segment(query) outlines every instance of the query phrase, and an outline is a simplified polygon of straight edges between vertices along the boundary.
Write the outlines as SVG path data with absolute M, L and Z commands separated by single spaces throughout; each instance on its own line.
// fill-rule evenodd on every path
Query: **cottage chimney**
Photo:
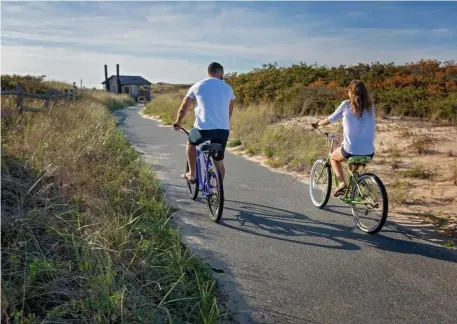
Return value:
M 119 95 L 121 92 L 122 94 L 121 87 L 119 72 L 119 64 L 116 64 L 117 76 L 117 86 Z
M 104 67 L 105 71 L 105 75 L 106 91 L 109 92 L 110 90 L 110 88 L 108 80 L 108 73 L 107 66 L 105 63 Z

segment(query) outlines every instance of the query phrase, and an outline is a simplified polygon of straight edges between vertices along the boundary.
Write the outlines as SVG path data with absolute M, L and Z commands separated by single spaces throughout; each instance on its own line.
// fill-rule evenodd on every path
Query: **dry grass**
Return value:
M 450 171 L 451 169 L 451 179 L 453 183 L 453 184 L 457 186 L 457 159 L 451 166 Z
M 388 193 L 389 197 L 389 201 L 391 201 L 394 205 L 399 206 L 403 205 L 407 202 L 409 198 L 408 195 L 411 185 L 408 181 L 404 180 L 402 176 L 401 175 L 397 173 L 395 177 L 393 182 L 391 184 Z
M 430 149 L 430 145 L 433 144 L 433 139 L 429 136 L 425 135 L 421 135 L 412 139 L 412 143 L 411 146 L 414 151 L 418 154 L 424 155 L 429 154 L 433 151 Z
M 436 175 L 436 173 L 432 171 L 425 168 L 422 164 L 416 163 L 413 168 L 406 170 L 401 171 L 402 175 L 405 177 L 430 180 Z
M 2 217 L 1 230 L 2 262 L 1 281 L 2 317 L 4 321 L 25 323 L 40 322 L 103 323 L 111 322 L 198 323 L 214 323 L 221 314 L 214 297 L 215 281 L 210 277 L 207 267 L 181 245 L 178 234 L 169 224 L 170 210 L 165 203 L 159 184 L 148 166 L 141 164 L 138 154 L 117 129 L 108 108 L 117 109 L 129 102 L 126 97 L 94 92 L 73 102 L 62 102 L 49 113 L 29 114 L 2 119 Z
M 158 118 L 166 125 L 171 125 L 175 122 L 178 110 L 181 104 L 182 99 L 185 93 L 179 92 L 171 94 L 165 95 L 161 95 L 157 97 L 152 101 L 149 104 L 144 111 L 144 113 Z M 184 119 L 183 126 L 188 128 L 192 126 L 193 122 L 193 108 Z
M 161 83 L 157 83 L 151 86 L 151 91 L 153 94 L 157 94 L 174 93 L 181 91 L 187 91 L 191 86 L 191 84 L 177 84 Z
M 453 171 L 452 166 L 457 163 L 456 157 L 451 153 L 457 139 L 457 129 L 452 125 L 428 122 L 416 119 L 396 118 L 390 118 L 385 120 L 378 120 L 377 126 L 381 130 L 377 132 L 375 143 L 376 149 L 375 159 L 386 160 L 389 166 L 381 164 L 374 164 L 373 169 L 387 185 L 389 195 L 400 197 L 397 201 L 394 197 L 394 202 L 403 201 L 399 203 L 395 203 L 390 213 L 393 217 L 413 214 L 422 215 L 423 219 L 436 225 L 439 231 L 448 233 L 457 238 L 457 202 L 455 198 L 457 190 L 453 182 Z M 393 157 L 398 158 L 398 162 L 393 170 L 390 166 Z M 426 215 L 437 215 L 443 221 L 437 222 Z M 392 147 L 396 148 L 392 154 Z M 410 185 L 401 185 L 406 182 Z M 400 181 L 395 180 L 397 176 Z
M 443 247 L 452 248 L 456 246 L 457 244 L 455 242 L 451 241 L 447 241 L 443 243 L 442 244 Z
M 241 146 L 242 143 L 241 140 L 237 139 L 236 140 L 232 140 L 228 141 L 227 146 L 228 147 L 236 147 Z

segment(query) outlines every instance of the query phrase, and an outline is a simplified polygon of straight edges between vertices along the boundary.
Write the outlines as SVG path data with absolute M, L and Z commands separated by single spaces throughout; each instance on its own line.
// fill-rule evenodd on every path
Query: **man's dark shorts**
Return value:
M 189 143 L 196 146 L 201 144 L 207 141 L 211 141 L 213 143 L 217 143 L 222 145 L 222 151 L 217 153 L 214 158 L 214 160 L 219 161 L 223 160 L 227 142 L 229 137 L 229 130 L 221 129 L 204 130 L 200 130 L 195 128 L 191 128 L 189 132 Z

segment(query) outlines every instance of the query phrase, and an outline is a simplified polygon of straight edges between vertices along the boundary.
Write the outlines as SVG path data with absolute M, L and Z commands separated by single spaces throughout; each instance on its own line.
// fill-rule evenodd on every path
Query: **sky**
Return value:
M 264 2 L 230 1 L 173 2 L 93 1 L 82 2 L 54 1 L 9 2 L 1 1 L 1 74 L 14 74 L 47 75 L 46 79 L 79 83 L 82 78 L 84 86 L 100 88 L 104 77 L 104 64 L 108 64 L 108 75 L 116 74 L 116 64 L 120 64 L 120 74 L 142 76 L 151 82 L 192 83 L 206 77 L 206 70 L 209 63 L 216 61 L 222 64 L 226 72 L 247 72 L 264 64 L 277 62 L 280 66 L 302 63 L 334 66 L 376 62 L 404 64 L 426 58 L 442 60 L 457 60 L 457 2 L 366 2 L 300 2 L 268 1 Z

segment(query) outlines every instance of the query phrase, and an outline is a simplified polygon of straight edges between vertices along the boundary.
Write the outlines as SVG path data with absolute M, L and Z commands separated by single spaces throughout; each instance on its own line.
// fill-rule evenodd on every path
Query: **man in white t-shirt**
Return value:
M 186 151 L 190 172 L 182 176 L 192 183 L 195 183 L 196 175 L 196 146 L 204 142 L 209 140 L 213 143 L 218 143 L 222 145 L 222 150 L 213 158 L 223 180 L 225 175 L 225 167 L 223 163 L 225 150 L 229 135 L 230 125 L 230 121 L 232 114 L 235 101 L 235 97 L 232 87 L 223 80 L 224 71 L 222 65 L 216 62 L 212 62 L 208 67 L 208 78 L 195 83 L 189 90 L 183 100 L 174 125 L 175 130 L 179 130 L 183 119 L 194 101 L 196 101 L 194 126 L 190 131 Z

